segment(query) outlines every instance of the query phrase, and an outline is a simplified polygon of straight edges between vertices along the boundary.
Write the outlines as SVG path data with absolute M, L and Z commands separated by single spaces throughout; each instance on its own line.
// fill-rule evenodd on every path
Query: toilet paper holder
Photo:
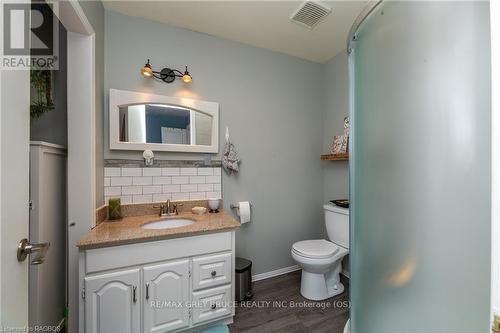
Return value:
M 230 204 L 230 208 L 236 210 L 239 214 L 239 204 Z M 253 206 L 253 205 L 251 202 L 250 205 L 251 209 Z

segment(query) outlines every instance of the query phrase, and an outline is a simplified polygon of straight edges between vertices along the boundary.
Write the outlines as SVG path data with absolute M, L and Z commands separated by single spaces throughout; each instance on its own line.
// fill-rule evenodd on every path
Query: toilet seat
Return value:
M 304 241 L 300 241 L 293 244 L 292 250 L 298 255 L 309 258 L 318 259 L 330 258 L 334 255 L 339 251 L 339 247 L 333 243 L 325 240 L 306 240 Z

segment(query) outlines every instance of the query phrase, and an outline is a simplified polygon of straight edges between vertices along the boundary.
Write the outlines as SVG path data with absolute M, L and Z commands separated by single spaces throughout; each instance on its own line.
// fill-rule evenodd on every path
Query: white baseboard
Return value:
M 293 266 L 286 267 L 271 271 L 258 274 L 252 276 L 252 282 L 253 282 L 270 278 L 282 275 L 302 269 L 297 265 L 293 265 Z M 344 270 L 342 270 L 341 274 L 350 279 L 350 275 L 348 271 Z
M 281 275 L 296 271 L 301 269 L 298 265 L 294 265 L 292 266 L 286 267 L 271 271 L 254 275 L 252 276 L 252 280 L 253 282 L 278 276 Z

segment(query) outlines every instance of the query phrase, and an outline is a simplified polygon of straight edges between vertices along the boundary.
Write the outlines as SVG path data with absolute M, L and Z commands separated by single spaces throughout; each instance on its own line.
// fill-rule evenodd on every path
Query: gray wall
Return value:
M 104 202 L 104 192 L 103 188 L 104 170 L 104 155 L 103 151 L 104 147 L 103 137 L 104 131 L 103 127 L 104 99 L 104 12 L 104 8 L 101 1 L 79 1 L 80 4 L 87 18 L 93 27 L 95 34 L 95 76 L 96 88 L 95 95 L 96 99 L 95 116 L 95 143 L 96 183 L 96 203 L 97 207 L 101 206 Z
M 45 113 L 38 118 L 30 118 L 30 140 L 35 141 L 43 141 L 66 146 L 67 142 L 67 32 L 63 25 L 59 23 L 59 69 L 53 72 L 53 87 L 54 109 Z M 35 98 L 33 95 L 34 92 L 32 88 L 31 95 L 31 99 Z
M 332 140 L 334 135 L 341 135 L 343 131 L 344 118 L 349 115 L 349 96 L 348 59 L 346 51 L 343 51 L 330 60 L 324 65 L 323 84 L 323 152 L 330 152 Z M 349 174 L 348 161 L 325 161 L 322 165 L 323 187 L 323 201 L 328 202 L 333 199 L 349 198 Z M 343 261 L 343 272 L 349 274 L 349 256 L 346 256 Z
M 229 126 L 231 138 L 242 157 L 241 172 L 236 176 L 223 175 L 223 191 L 225 207 L 229 211 L 229 203 L 247 199 L 253 203 L 253 221 L 237 231 L 237 255 L 251 259 L 254 263 L 253 274 L 262 273 L 295 264 L 290 255 L 291 246 L 295 241 L 322 237 L 324 228 L 322 208 L 322 163 L 318 157 L 322 152 L 322 98 L 323 94 L 322 81 L 317 79 L 322 75 L 322 65 L 293 57 L 138 18 L 130 17 L 118 13 L 106 11 L 105 28 L 105 93 L 107 97 L 110 88 L 123 89 L 194 98 L 220 103 L 220 139 L 223 143 L 225 126 Z M 187 64 L 194 80 L 188 87 L 180 81 L 170 84 L 145 79 L 138 73 L 148 57 L 156 70 L 164 66 L 182 69 Z M 141 159 L 141 152 L 109 151 L 107 110 L 104 120 L 104 158 L 118 158 Z M 201 154 L 157 153 L 157 157 L 164 159 L 202 159 Z
M 343 51 L 329 61 L 324 65 L 323 98 L 324 107 L 323 120 L 323 152 L 330 152 L 332 140 L 334 135 L 341 135 L 343 132 L 344 117 L 349 116 L 348 95 L 348 66 L 347 53 Z M 333 199 L 348 198 L 349 194 L 349 188 L 348 161 L 326 161 L 322 164 L 323 170 L 323 199 L 325 203 Z

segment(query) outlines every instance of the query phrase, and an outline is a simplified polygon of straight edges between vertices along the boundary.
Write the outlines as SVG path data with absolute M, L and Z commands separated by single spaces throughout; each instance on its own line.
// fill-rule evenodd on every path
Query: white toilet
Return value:
M 330 241 L 326 240 L 306 240 L 297 242 L 293 244 L 291 253 L 293 258 L 302 269 L 301 288 L 300 293 L 306 298 L 312 300 L 323 300 L 339 294 L 344 291 L 344 287 L 340 281 L 340 273 L 342 269 L 341 262 L 345 255 L 349 254 L 349 211 L 350 210 L 329 204 L 324 205 L 325 220 L 327 232 Z

